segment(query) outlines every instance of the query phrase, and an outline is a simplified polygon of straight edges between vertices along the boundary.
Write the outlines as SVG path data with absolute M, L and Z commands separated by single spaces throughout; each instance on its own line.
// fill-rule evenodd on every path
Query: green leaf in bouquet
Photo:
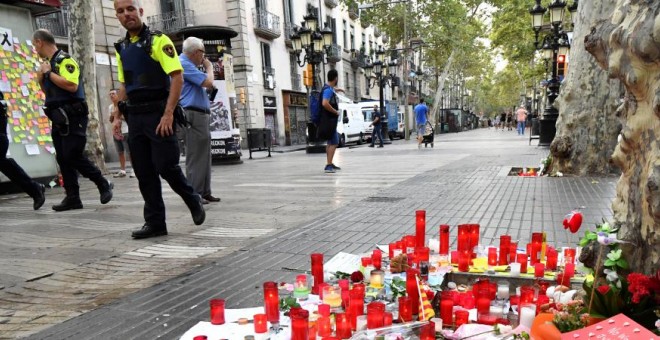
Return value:
M 618 260 L 617 259 L 616 264 L 617 266 L 624 269 L 628 269 L 629 267 L 629 266 L 626 260 L 622 258 Z

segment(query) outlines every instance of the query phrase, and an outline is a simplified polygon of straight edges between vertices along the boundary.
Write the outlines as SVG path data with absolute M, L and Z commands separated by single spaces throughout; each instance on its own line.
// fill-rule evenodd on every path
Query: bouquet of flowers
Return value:
M 587 325 L 589 316 L 582 300 L 573 300 L 565 304 L 557 303 L 554 308 L 549 310 L 553 315 L 553 323 L 560 332 L 564 333 L 583 328 Z

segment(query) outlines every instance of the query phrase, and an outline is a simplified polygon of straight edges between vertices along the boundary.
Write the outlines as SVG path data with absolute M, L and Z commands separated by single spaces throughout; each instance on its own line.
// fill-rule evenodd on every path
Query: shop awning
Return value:
M 33 15 L 40 15 L 44 14 L 51 13 L 58 10 L 62 5 L 61 0 L 3 0 L 2 3 L 12 5 L 29 9 Z

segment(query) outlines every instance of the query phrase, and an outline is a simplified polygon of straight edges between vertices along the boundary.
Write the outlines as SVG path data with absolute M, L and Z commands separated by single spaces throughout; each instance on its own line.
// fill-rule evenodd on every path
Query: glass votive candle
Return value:
M 459 328 L 460 326 L 469 322 L 469 312 L 466 310 L 459 310 L 455 311 L 455 328 Z
M 329 315 L 330 317 L 330 306 L 327 304 L 322 303 L 317 306 L 317 310 L 319 315 L 328 317 Z
M 494 325 L 496 321 L 497 317 L 496 316 L 489 313 L 478 313 L 477 317 L 477 321 L 479 324 L 490 325 Z
M 370 276 L 370 286 L 376 288 L 383 288 L 384 286 L 384 281 L 385 275 L 384 271 L 380 270 L 372 270 Z
M 498 258 L 497 249 L 493 247 L 489 247 L 488 250 L 488 265 L 491 266 L 496 266 L 498 262 Z
M 470 259 L 469 252 L 460 252 L 459 255 L 458 266 L 458 270 L 461 272 L 468 272 L 469 270 L 469 263 Z
M 544 277 L 545 265 L 542 263 L 539 262 L 534 264 L 535 272 L 535 277 L 538 278 L 542 278 Z
M 367 315 L 359 315 L 361 316 L 357 316 L 356 323 L 356 331 L 360 331 L 368 329 L 367 328 Z
M 310 255 L 311 259 L 311 272 L 314 280 L 312 290 L 312 294 L 319 294 L 320 289 L 319 284 L 324 283 L 323 262 L 323 253 L 314 253 Z
M 430 322 L 426 324 L 421 326 L 419 339 L 422 340 L 434 340 L 436 339 L 435 334 L 435 326 L 433 322 L 434 321 L 428 321 Z
M 393 314 L 390 312 L 385 312 L 383 315 L 383 326 L 391 326 L 393 322 Z
M 554 248 L 550 247 L 548 247 L 546 251 L 546 266 L 548 270 L 554 271 L 557 269 L 558 259 L 558 253 Z
M 212 299 L 209 301 L 210 309 L 210 320 L 211 324 L 216 325 L 221 325 L 225 323 L 225 299 Z
M 351 327 L 347 313 L 337 313 L 335 315 L 336 325 L 336 329 L 335 333 L 337 338 L 344 339 L 349 339 L 351 336 L 352 330 L 351 332 Z
M 451 251 L 451 256 L 450 254 L 451 260 L 451 264 L 456 265 L 458 265 L 459 257 L 459 252 L 457 251 Z
M 530 303 L 526 303 L 521 305 L 519 317 L 519 324 L 524 326 L 528 328 L 531 328 L 535 317 L 536 317 L 536 305 Z
M 413 254 L 416 246 L 416 240 L 415 236 L 411 235 L 407 235 L 405 236 L 404 236 L 405 250 L 406 254 Z
M 568 280 L 570 283 L 570 279 L 574 276 L 575 272 L 575 264 L 573 263 L 567 263 L 565 264 L 564 273 L 565 279 L 569 279 Z
M 307 280 L 307 275 L 303 274 L 299 275 L 297 275 L 296 278 L 294 286 L 293 297 L 296 298 L 303 299 L 307 299 L 309 294 L 309 290 Z
M 436 334 L 437 333 L 442 332 L 443 321 L 439 318 L 433 318 L 429 321 L 433 322 Z
M 441 291 L 440 312 L 440 316 L 443 322 L 443 324 L 451 326 L 453 323 L 453 318 L 454 296 L 456 292 L 450 291 Z
M 256 314 L 253 316 L 254 322 L 254 330 L 256 334 L 260 334 L 265 333 L 268 331 L 267 319 L 266 314 Z
M 565 264 L 572 263 L 574 264 L 576 253 L 576 249 L 574 248 L 565 248 L 564 251 L 564 262 Z
M 412 321 L 413 310 L 412 309 L 412 301 L 410 297 L 406 296 L 403 296 L 398 298 L 399 306 L 399 319 L 403 322 L 407 322 Z M 452 301 L 452 305 L 453 307 L 453 303 Z
M 499 281 L 497 284 L 497 298 L 501 300 L 505 300 L 509 299 L 510 295 L 510 286 L 508 281 Z
M 384 322 L 385 304 L 380 302 L 372 302 L 367 305 L 367 329 L 371 329 L 383 327 Z
M 197 335 L 199 336 L 195 336 L 194 335 L 193 340 L 208 340 L 208 337 L 205 335 Z
M 510 262 L 510 274 L 512 277 L 516 277 L 520 276 L 521 266 L 521 264 L 516 262 L 512 262 L 511 264 Z
M 390 259 L 390 260 L 394 258 L 394 249 L 396 248 L 396 244 L 394 241 L 393 243 L 389 243 L 388 248 L 388 256 Z
M 308 323 L 309 316 L 309 312 L 301 308 L 300 309 L 292 310 L 290 311 L 291 325 L 291 340 L 309 340 L 309 321 Z
M 528 258 L 526 253 L 520 253 L 518 254 L 517 255 L 517 263 L 520 263 L 520 273 L 522 274 L 526 274 L 527 272 L 527 266 Z
M 332 328 L 331 321 L 330 317 L 326 316 L 322 316 L 317 319 L 316 323 L 317 327 L 317 335 L 320 336 L 331 336 L 332 334 Z
M 334 286 L 328 285 L 323 287 L 322 292 L 323 290 L 323 297 L 322 299 L 323 303 L 328 305 L 332 308 L 337 308 L 341 307 L 342 300 L 341 295 L 341 288 Z
M 342 290 L 343 291 L 348 291 L 350 287 L 350 283 L 348 279 L 341 279 L 339 280 L 338 281 L 338 285 Z
M 375 269 L 379 270 L 381 269 L 382 261 L 382 251 L 379 249 L 374 249 L 371 256 L 372 264 L 373 265 Z

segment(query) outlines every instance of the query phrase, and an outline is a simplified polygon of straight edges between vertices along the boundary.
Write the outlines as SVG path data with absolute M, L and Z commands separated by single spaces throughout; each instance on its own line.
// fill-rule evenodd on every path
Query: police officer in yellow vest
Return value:
M 88 110 L 83 90 L 82 77 L 77 62 L 65 52 L 59 49 L 55 43 L 54 36 L 47 30 L 41 29 L 34 32 L 33 37 L 33 44 L 40 57 L 49 59 L 40 65 L 38 73 L 38 80 L 46 96 L 44 111 L 51 120 L 52 124 L 52 138 L 56 153 L 56 157 L 63 179 L 66 196 L 61 203 L 52 207 L 56 211 L 63 211 L 83 208 L 79 194 L 78 173 L 95 183 L 100 193 L 100 202 L 106 205 L 112 198 L 112 183 L 105 179 L 99 169 L 83 154 L 86 143 L 86 133 L 88 121 Z
M 115 44 L 118 64 L 118 76 L 121 83 L 118 96 L 121 101 L 119 107 L 120 114 L 124 115 L 131 131 L 128 142 L 132 157 L 134 171 L 139 183 L 141 193 L 145 201 L 144 212 L 145 223 L 142 228 L 133 232 L 132 237 L 136 239 L 167 235 L 165 216 L 165 208 L 159 175 L 166 180 L 172 189 L 181 196 L 191 212 L 194 224 L 199 225 L 204 222 L 205 214 L 201 201 L 201 196 L 196 193 L 186 179 L 179 165 L 179 148 L 175 131 L 174 118 L 183 82 L 182 67 L 172 42 L 166 35 L 150 30 L 142 21 L 143 10 L 137 0 L 115 0 L 114 5 L 117 17 L 121 24 L 127 31 L 126 37 Z M 119 135 L 122 122 L 117 115 L 113 124 L 113 132 Z

